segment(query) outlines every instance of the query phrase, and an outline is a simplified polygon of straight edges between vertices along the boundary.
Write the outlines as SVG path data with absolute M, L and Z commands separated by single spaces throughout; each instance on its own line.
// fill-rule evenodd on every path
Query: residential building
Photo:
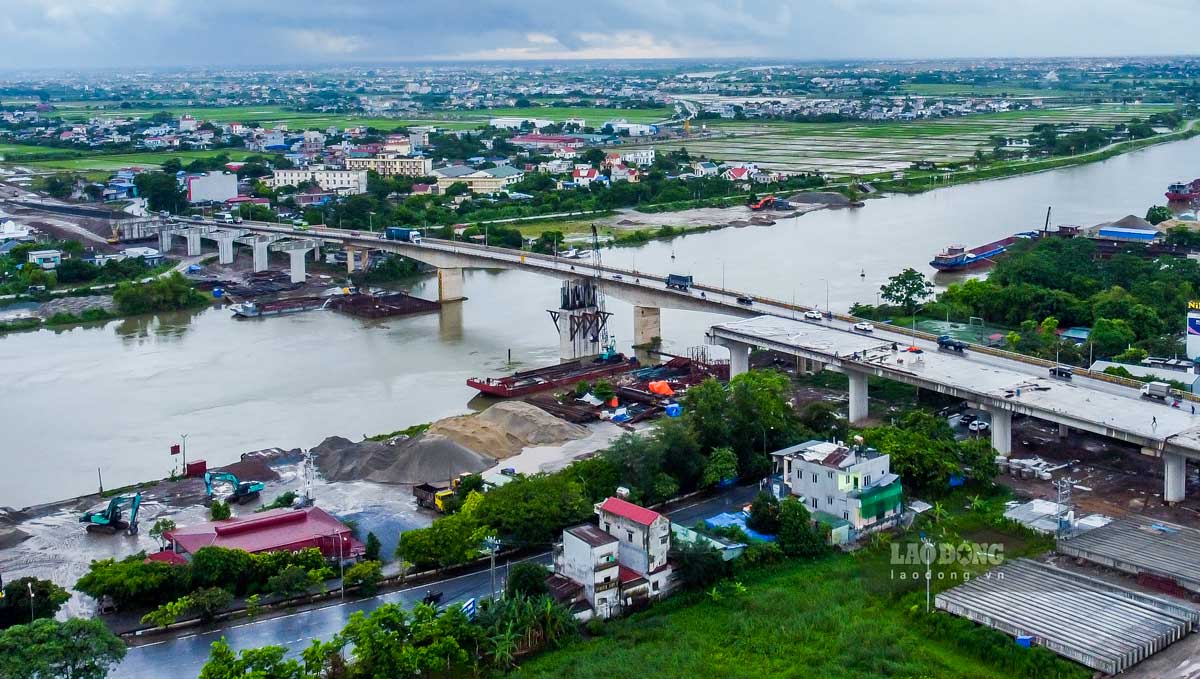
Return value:
M 314 182 L 324 191 L 337 193 L 341 195 L 355 195 L 367 192 L 368 174 L 367 170 L 341 170 L 329 169 L 321 165 L 316 165 L 301 169 L 277 169 L 266 182 L 273 188 L 284 186 L 300 186 L 308 182 Z
M 899 477 L 890 471 L 890 457 L 876 450 L 858 445 L 848 447 L 838 443 L 812 440 L 771 453 L 775 468 L 787 493 L 802 500 L 816 520 L 831 525 L 848 522 L 851 541 L 864 533 L 891 525 L 898 520 L 902 512 L 902 486 Z
M 520 129 L 527 123 L 534 128 L 539 129 L 554 124 L 553 121 L 533 118 L 509 117 L 497 117 L 489 120 L 489 126 L 499 129 Z
M 52 270 L 61 264 L 65 254 L 60 250 L 56 249 L 48 249 L 46 250 L 37 250 L 28 252 L 27 259 L 28 263 L 33 264 L 45 270 Z
M 198 122 L 191 114 L 185 114 L 181 116 L 178 125 L 179 132 L 192 132 L 197 130 L 199 126 Z
M 622 162 L 636 167 L 652 165 L 655 161 L 656 153 L 655 149 L 641 149 L 621 152 L 619 155 Z
M 349 170 L 373 170 L 384 176 L 404 176 L 423 177 L 432 175 L 432 160 L 420 156 L 413 157 L 390 153 L 381 153 L 373 157 L 365 158 L 347 158 L 345 167 Z
M 382 150 L 388 153 L 394 153 L 407 156 L 411 154 L 413 145 L 408 135 L 393 134 L 388 136 L 383 145 Z
M 199 175 L 189 175 L 184 179 L 189 203 L 218 202 L 223 202 L 238 195 L 237 186 L 238 181 L 236 174 L 221 172 L 212 172 Z
M 697 161 L 692 163 L 692 169 L 694 174 L 701 177 L 716 176 L 719 172 L 719 167 L 714 163 L 710 161 Z
M 432 175 L 436 177 L 439 188 L 444 191 L 454 184 L 459 183 L 465 183 L 469 190 L 476 193 L 493 193 L 506 190 L 508 186 L 521 181 L 524 177 L 524 171 L 510 166 L 501 166 L 479 170 L 466 166 L 459 165 L 440 168 L 432 171 Z
M 640 179 L 640 173 L 636 168 L 630 167 L 623 164 L 618 164 L 611 167 L 610 177 L 611 181 L 615 182 L 620 181 L 627 181 L 631 183 L 637 183 Z
M 572 172 L 572 180 L 577 186 L 586 187 L 590 185 L 593 181 L 597 181 L 601 176 L 595 168 L 585 166 L 583 167 L 576 167 Z
M 630 137 L 651 136 L 658 133 L 658 127 L 653 125 L 630 123 L 624 119 L 616 119 L 605 122 L 602 128 L 606 127 L 611 128 L 612 132 L 618 134 L 624 133 Z
M 599 526 L 587 524 L 564 530 L 562 549 L 555 554 L 555 574 L 547 580 L 561 602 L 580 593 L 597 617 L 608 618 L 639 607 L 651 599 L 665 596 L 672 588 L 672 569 L 667 559 L 671 544 L 671 522 L 662 514 L 636 505 L 618 497 L 611 497 L 596 506 Z M 570 586 L 569 582 L 577 583 L 578 588 Z
M 328 558 L 354 559 L 365 553 L 365 546 L 353 537 L 353 530 L 319 507 L 309 507 L 301 509 L 277 509 L 221 521 L 207 522 L 173 529 L 164 533 L 168 551 L 178 555 L 191 555 L 204 546 L 216 546 L 256 553 L 280 551 L 295 551 L 316 547 Z
M 0 242 L 5 242 L 11 240 L 25 242 L 33 239 L 31 230 L 28 226 L 17 223 L 11 220 L 0 222 Z

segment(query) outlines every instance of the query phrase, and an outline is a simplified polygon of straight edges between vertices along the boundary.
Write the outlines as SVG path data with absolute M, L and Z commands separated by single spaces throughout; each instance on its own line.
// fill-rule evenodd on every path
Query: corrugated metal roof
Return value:
M 350 529 L 318 506 L 295 510 L 283 508 L 251 515 L 247 518 L 237 518 L 223 521 L 209 522 L 178 528 L 163 534 L 185 552 L 192 553 L 205 546 L 216 546 L 243 550 L 253 553 L 294 549 L 306 546 L 316 546 L 323 540 L 335 545 L 339 538 L 343 541 L 344 555 L 350 557 L 362 552 L 363 546 L 351 536 Z M 333 553 L 340 551 L 334 546 Z
M 989 626 L 1011 635 L 1029 635 L 1039 645 L 1089 667 L 1111 674 L 1122 672 L 1190 633 L 1200 618 L 1200 611 L 1177 602 L 1152 596 L 1042 563 L 1020 558 L 936 596 L 937 608 Z
M 1146 517 L 1129 516 L 1059 542 L 1058 552 L 1132 574 L 1146 573 L 1172 580 L 1190 591 L 1200 592 L 1200 530 Z
M 589 524 L 585 524 L 567 529 L 567 533 L 581 540 L 591 546 L 596 547 L 617 542 L 616 538 L 594 526 Z

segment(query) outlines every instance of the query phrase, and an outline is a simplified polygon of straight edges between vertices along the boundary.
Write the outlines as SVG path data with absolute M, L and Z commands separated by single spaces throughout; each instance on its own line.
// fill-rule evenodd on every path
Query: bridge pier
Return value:
M 1009 457 L 1012 451 L 1011 440 L 1012 412 L 1006 410 L 987 408 L 986 410 L 991 417 L 990 429 L 993 448 L 1002 456 Z
M 313 250 L 316 246 L 315 242 L 311 240 L 291 240 L 276 243 L 272 249 L 288 253 L 290 260 L 290 280 L 294 283 L 303 283 L 306 279 L 306 266 L 305 257 L 309 251 Z
M 438 270 L 438 301 L 444 303 L 458 301 L 465 299 L 463 295 L 463 276 L 461 268 L 442 268 Z
M 159 251 L 165 255 L 165 254 L 169 252 L 172 246 L 172 237 L 175 232 L 165 227 L 159 231 Z
M 1163 451 L 1164 473 L 1164 487 L 1163 500 L 1168 504 L 1175 504 L 1185 499 L 1186 489 L 1186 459 L 1183 455 Z
M 186 254 L 189 256 L 199 256 L 202 251 L 202 245 L 201 234 L 198 232 L 191 232 L 189 231 L 184 234 L 186 238 Z
M 1069 425 L 1059 423 L 1058 428 L 1058 437 L 1060 440 L 1064 440 L 1068 438 L 1069 434 Z
M 849 380 L 849 411 L 848 416 L 850 424 L 861 424 L 869 417 L 868 385 L 867 374 L 846 369 L 846 374 Z
M 234 234 L 224 234 L 215 236 L 218 247 L 218 263 L 224 265 L 232 264 L 234 260 L 234 241 L 236 237 Z
M 253 271 L 257 273 L 268 269 L 269 253 L 268 247 L 271 242 L 262 238 L 257 238 L 252 242 L 253 254 Z
M 728 349 L 730 354 L 730 370 L 729 377 L 732 379 L 741 374 L 748 372 L 749 368 L 749 355 L 752 348 L 751 345 L 733 340 L 721 339 L 718 343 Z
M 348 246 L 343 249 L 346 256 L 347 273 L 354 273 L 356 270 L 356 262 L 355 255 L 358 249 Z
M 661 308 L 655 307 L 634 306 L 634 347 L 651 346 L 657 338 L 661 338 Z

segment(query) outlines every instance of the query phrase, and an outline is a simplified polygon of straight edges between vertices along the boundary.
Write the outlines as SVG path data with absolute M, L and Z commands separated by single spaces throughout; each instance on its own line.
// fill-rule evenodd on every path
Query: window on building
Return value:
M 633 540 L 633 532 L 628 530 L 626 531 L 627 535 L 627 540 L 630 542 L 634 541 Z
M 827 496 L 827 506 L 831 506 L 833 503 L 833 498 L 829 496 Z
M 812 481 L 814 484 L 817 483 L 818 479 L 818 474 L 814 472 L 812 475 Z
M 847 511 L 843 511 L 843 519 L 849 520 L 849 512 Z
M 828 477 L 829 479 L 833 479 L 834 477 L 834 473 L 833 471 L 829 471 L 828 473 Z
M 864 486 L 870 484 L 871 482 L 871 476 L 869 475 L 865 475 L 864 480 Z
M 652 584 L 652 590 L 657 592 L 658 590 L 659 592 L 659 582 L 655 580 Z
M 669 540 L 669 536 L 665 535 L 660 538 L 660 544 L 667 544 Z
M 605 530 L 606 532 L 610 532 L 611 527 L 611 523 L 609 522 L 605 522 Z
M 819 506 L 819 502 L 817 498 L 813 498 L 811 501 L 813 508 L 818 508 Z
M 611 581 L 611 577 L 613 576 L 605 576 L 604 578 L 604 582 L 606 583 Z

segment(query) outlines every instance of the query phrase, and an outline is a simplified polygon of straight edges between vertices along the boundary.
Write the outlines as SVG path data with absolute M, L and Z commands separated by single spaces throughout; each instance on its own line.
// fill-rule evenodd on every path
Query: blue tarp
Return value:
M 759 533 L 747 527 L 745 523 L 746 515 L 740 512 L 735 513 L 725 512 L 714 516 L 704 520 L 705 525 L 712 528 L 735 526 L 742 530 L 750 539 L 765 542 L 774 542 L 776 537 Z

